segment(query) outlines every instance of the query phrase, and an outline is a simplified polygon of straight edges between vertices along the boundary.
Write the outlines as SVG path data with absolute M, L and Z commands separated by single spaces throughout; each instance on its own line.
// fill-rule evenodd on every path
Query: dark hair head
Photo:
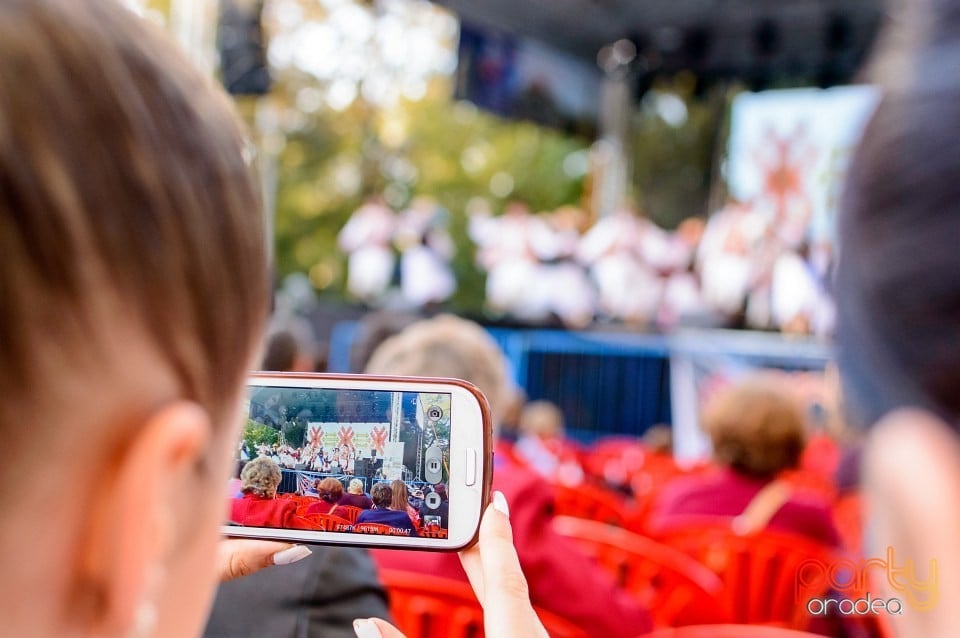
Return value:
M 960 66 L 960 19 L 956 11 L 926 22 L 925 30 L 915 30 L 906 50 L 894 50 L 881 58 L 876 77 L 885 95 L 868 126 L 850 167 L 840 212 L 840 248 L 836 280 L 838 308 L 838 358 L 846 392 L 845 399 L 851 421 L 868 426 L 893 409 L 904 406 L 921 406 L 956 424 L 960 415 L 960 178 L 960 79 L 955 72 Z
M 273 334 L 268 338 L 263 359 L 261 365 L 261 370 L 268 371 L 292 371 L 298 352 L 298 345 L 293 335 L 287 331 L 282 331 Z
M 448 498 L 446 485 L 443 483 L 439 483 L 434 487 L 434 491 L 440 496 L 442 500 L 446 500 Z
M 392 488 L 387 483 L 376 483 L 371 489 L 371 498 L 375 506 L 382 509 L 389 508 L 392 502 L 393 494 Z

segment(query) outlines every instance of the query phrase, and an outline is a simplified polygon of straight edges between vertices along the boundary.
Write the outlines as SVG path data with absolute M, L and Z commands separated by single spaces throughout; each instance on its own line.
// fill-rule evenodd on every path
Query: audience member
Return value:
M 393 510 L 407 513 L 414 524 L 418 525 L 420 521 L 420 517 L 417 511 L 409 503 L 408 489 L 406 484 L 401 480 L 393 480 L 391 485 L 393 496 L 390 508 Z
M 862 460 L 868 517 L 865 553 L 871 557 L 895 556 L 897 565 L 914 564 L 916 577 L 906 588 L 895 590 L 895 581 L 877 578 L 877 596 L 906 600 L 903 614 L 889 616 L 895 634 L 909 638 L 948 638 L 956 635 L 960 618 L 960 506 L 960 291 L 958 238 L 960 234 L 960 79 L 955 72 L 960 64 L 960 4 L 954 1 L 902 3 L 892 30 L 881 41 L 881 56 L 873 67 L 872 79 L 879 84 L 883 96 L 851 161 L 839 218 L 839 257 L 836 276 L 838 315 L 838 359 L 844 387 L 844 405 L 851 424 L 871 427 Z
M 282 479 L 280 468 L 271 460 L 265 457 L 259 457 L 245 465 L 241 474 L 241 490 L 243 497 L 233 499 L 230 520 L 236 524 L 263 527 L 291 527 L 296 513 L 296 504 L 288 500 L 276 499 L 277 489 Z
M 395 511 L 389 508 L 393 501 L 393 491 L 389 484 L 383 483 L 377 483 L 371 490 L 371 496 L 373 503 L 373 507 L 360 513 L 356 523 L 370 523 L 383 524 L 398 529 L 406 530 L 410 536 L 418 536 L 417 531 L 410 517 L 406 511 Z
M 497 448 L 495 459 L 494 489 L 503 491 L 512 506 L 511 517 L 514 539 L 524 572 L 528 576 L 531 599 L 537 605 L 567 618 L 596 636 L 632 638 L 651 628 L 648 614 L 630 595 L 619 589 L 610 577 L 580 552 L 574 544 L 554 532 L 552 526 L 553 494 L 540 476 L 513 462 Z M 372 357 L 367 369 L 368 373 L 407 376 L 438 376 L 464 379 L 478 386 L 489 399 L 496 428 L 511 394 L 504 357 L 488 334 L 475 323 L 449 316 L 442 316 L 412 325 L 398 335 L 384 342 Z M 374 561 L 381 567 L 417 573 L 433 574 L 465 580 L 466 576 L 457 560 L 450 555 L 426 552 L 404 552 L 373 550 Z
M 528 403 L 522 410 L 519 425 L 519 437 L 514 447 L 514 452 L 525 463 L 544 477 L 568 485 L 576 485 L 583 481 L 583 472 L 570 445 L 564 438 L 564 416 L 556 405 L 548 401 L 539 400 Z
M 372 499 L 363 492 L 363 480 L 355 478 L 350 481 L 348 485 L 347 492 L 342 496 L 338 502 L 339 505 L 346 506 L 358 507 L 362 509 L 370 509 L 373 505 Z
M 344 495 L 344 491 L 342 483 L 338 480 L 331 477 L 327 477 L 320 481 L 317 487 L 319 500 L 308 507 L 306 511 L 307 514 L 336 514 L 335 510 L 338 506 L 340 500 Z
M 758 377 L 719 392 L 709 402 L 703 414 L 702 426 L 712 440 L 714 460 L 721 468 L 715 473 L 681 478 L 665 486 L 654 506 L 651 522 L 652 529 L 668 527 L 697 516 L 728 517 L 744 531 L 769 527 L 808 536 L 817 541 L 836 546 L 839 540 L 826 503 L 793 493 L 787 483 L 777 480 L 778 474 L 797 465 L 805 443 L 805 425 L 802 412 L 793 398 L 772 381 Z

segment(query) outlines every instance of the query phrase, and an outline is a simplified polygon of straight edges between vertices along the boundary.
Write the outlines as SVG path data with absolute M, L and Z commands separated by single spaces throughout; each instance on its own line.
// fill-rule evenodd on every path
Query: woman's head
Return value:
M 714 457 L 717 462 L 743 474 L 758 478 L 771 478 L 781 471 L 796 466 L 802 453 L 806 439 L 803 415 L 796 401 L 780 387 L 767 379 L 755 378 L 720 391 L 707 405 L 702 416 L 702 426 L 712 441 Z
M 393 491 L 389 484 L 383 483 L 377 483 L 371 489 L 371 498 L 375 507 L 379 509 L 386 509 L 390 507 L 393 497 Z
M 406 484 L 401 480 L 395 480 L 391 482 L 392 498 L 390 507 L 395 510 L 404 511 L 408 506 L 408 492 Z
M 541 401 L 529 402 L 522 410 L 519 425 L 519 433 L 523 435 L 545 439 L 550 438 L 562 437 L 564 430 L 564 420 L 562 412 L 556 405 L 548 401 Z
M 351 479 L 348 486 L 348 493 L 356 495 L 360 495 L 364 493 L 364 487 L 363 482 L 359 479 Z
M 37 458 L 47 459 L 48 469 L 0 496 L 0 507 L 9 514 L 0 523 L 0 570 L 17 589 L 0 589 L 0 610 L 11 633 L 39 635 L 128 635 L 138 608 L 153 607 L 158 611 L 157 635 L 196 635 L 212 593 L 223 484 L 237 440 L 239 398 L 245 373 L 254 357 L 268 302 L 264 235 L 256 184 L 244 160 L 242 130 L 226 96 L 192 66 L 164 34 L 112 1 L 100 0 L 11 0 L 0 4 L 0 279 L 4 309 L 0 316 L 0 385 L 14 398 L 0 404 L 0 436 L 10 457 L 0 470 L 8 480 L 24 475 Z M 37 543 L 45 547 L 42 559 L 21 550 Z M 78 497 L 63 500 L 62 485 L 68 481 Z M 32 600 L 45 600 L 44 613 L 38 614 Z
M 321 499 L 329 503 L 337 503 L 344 493 L 343 484 L 335 478 L 329 477 L 322 480 L 317 487 L 318 494 Z
M 247 463 L 241 473 L 241 490 L 246 494 L 253 494 L 259 497 L 271 499 L 276 497 L 277 489 L 282 479 L 282 474 L 278 465 L 269 458 L 261 456 Z
M 445 315 L 415 323 L 382 343 L 372 355 L 366 369 L 366 373 L 405 376 L 430 376 L 462 379 L 474 384 L 486 395 L 492 409 L 495 425 L 499 423 L 512 391 L 507 374 L 505 358 L 491 337 L 477 324 L 460 318 Z
M 960 19 L 955 12 L 921 19 L 921 10 L 903 15 L 904 28 L 890 32 L 887 41 L 907 45 L 889 48 L 876 67 L 875 79 L 881 86 L 883 97 L 850 164 L 839 219 L 840 244 L 836 278 L 838 314 L 838 356 L 850 420 L 859 425 L 871 425 L 893 408 L 916 405 L 933 411 L 956 426 L 960 423 L 960 252 L 960 88 L 955 71 L 960 63 Z

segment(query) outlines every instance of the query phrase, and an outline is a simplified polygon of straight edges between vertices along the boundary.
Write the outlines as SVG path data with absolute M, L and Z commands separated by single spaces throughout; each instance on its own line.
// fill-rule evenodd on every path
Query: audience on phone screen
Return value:
M 363 482 L 359 479 L 351 479 L 346 492 L 338 501 L 338 505 L 357 507 L 361 509 L 370 509 L 373 505 L 372 499 L 364 493 L 364 487 Z
M 385 483 L 377 483 L 371 489 L 371 498 L 373 502 L 373 507 L 360 513 L 357 519 L 357 524 L 368 523 L 387 525 L 395 529 L 406 531 L 411 536 L 419 536 L 415 526 L 408 513 L 404 510 L 397 511 L 391 508 L 394 496 L 392 487 Z
M 522 568 L 527 575 L 533 603 L 566 618 L 598 635 L 631 638 L 641 634 L 651 626 L 648 614 L 631 596 L 618 588 L 612 580 L 566 539 L 552 531 L 552 492 L 540 476 L 497 453 L 493 484 L 495 489 L 502 491 L 510 504 L 514 539 Z M 488 398 L 496 423 L 512 391 L 507 379 L 506 366 L 502 353 L 482 328 L 468 321 L 450 316 L 442 316 L 414 324 L 381 344 L 372 356 L 367 367 L 367 373 L 406 376 L 435 376 L 465 379 L 479 387 Z M 466 579 L 459 561 L 453 556 L 430 552 L 401 552 L 385 550 L 371 550 L 374 560 L 380 567 Z

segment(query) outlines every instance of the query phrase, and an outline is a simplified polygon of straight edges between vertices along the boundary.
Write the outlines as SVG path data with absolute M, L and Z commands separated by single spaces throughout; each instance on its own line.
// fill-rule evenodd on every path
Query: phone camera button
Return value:
M 476 450 L 472 448 L 467 448 L 465 451 L 465 484 L 468 486 L 472 486 L 476 484 L 477 480 L 477 457 Z

